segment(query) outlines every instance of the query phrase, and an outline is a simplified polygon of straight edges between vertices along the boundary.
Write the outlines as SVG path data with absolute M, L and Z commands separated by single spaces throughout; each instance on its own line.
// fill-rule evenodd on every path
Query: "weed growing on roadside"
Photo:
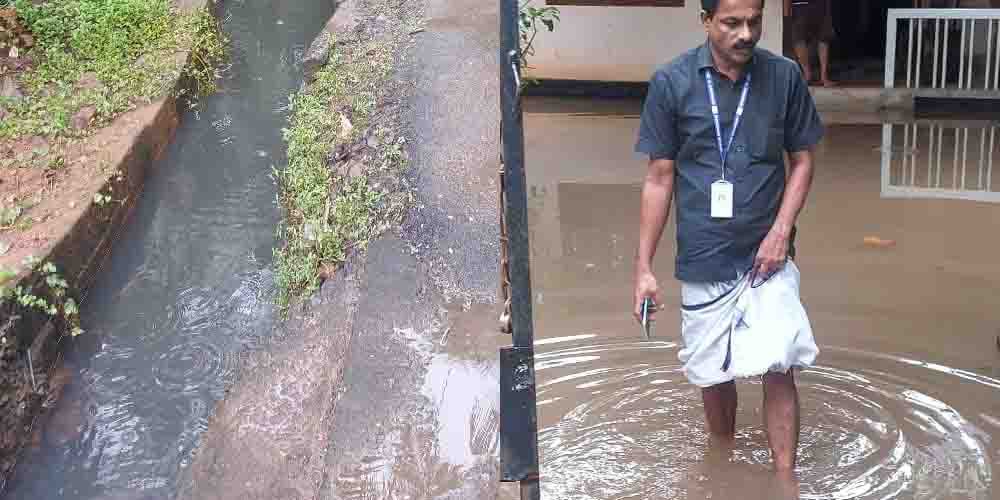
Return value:
M 386 226 L 386 222 L 402 210 L 385 199 L 386 193 L 370 185 L 366 175 L 352 176 L 332 171 L 328 161 L 332 151 L 355 144 L 369 126 L 388 89 L 394 62 L 406 26 L 395 26 L 400 32 L 373 39 L 337 45 L 326 66 L 316 73 L 314 82 L 303 92 L 292 96 L 290 126 L 282 132 L 288 145 L 288 166 L 275 172 L 281 188 L 281 200 L 285 210 L 279 234 L 286 244 L 275 252 L 279 305 L 284 311 L 294 297 L 314 292 L 320 284 L 320 271 L 343 263 L 352 247 L 364 248 L 371 237 Z M 385 147 L 363 170 L 367 173 L 402 168 L 404 161 L 398 143 L 386 141 Z
M 33 287 L 16 286 L 12 287 L 6 284 L 18 275 L 17 271 L 0 268 L 0 308 L 7 307 L 23 307 L 37 310 L 52 317 L 61 316 L 68 326 L 72 336 L 77 336 L 83 333 L 79 319 L 79 307 L 73 298 L 67 296 L 68 284 L 64 278 L 60 275 L 56 266 L 50 262 L 44 262 L 34 257 L 29 257 L 23 262 L 24 266 L 41 275 L 41 281 L 44 286 L 42 290 L 38 290 Z
M 15 225 L 23 211 L 23 207 L 16 205 L 12 206 L 6 206 L 0 207 L 0 229 L 6 229 L 11 228 Z
M 0 231 L 6 230 L 25 231 L 31 228 L 35 221 L 30 217 L 25 215 L 25 212 L 29 210 L 34 204 L 26 200 L 16 200 L 11 204 L 0 205 Z
M 191 47 L 191 63 L 184 69 L 184 76 L 193 80 L 195 87 L 195 95 L 209 95 L 218 91 L 218 69 L 227 57 L 227 41 L 223 34 L 219 21 L 206 11 L 202 11 L 194 15 L 182 17 L 180 21 L 181 25 L 180 33 L 189 33 L 194 38 Z
M 104 206 L 112 201 L 112 196 L 101 193 L 98 193 L 94 195 L 93 201 L 96 205 L 100 206 Z
M 78 135 L 82 132 L 71 127 L 72 116 L 87 106 L 94 107 L 96 123 L 106 123 L 116 115 L 169 93 L 185 62 L 178 57 L 181 47 L 193 46 L 195 63 L 189 71 L 200 91 L 214 91 L 214 69 L 225 53 L 223 42 L 211 15 L 204 11 L 185 13 L 175 12 L 169 0 L 51 0 L 41 3 L 30 0 L 13 0 L 12 4 L 19 16 L 34 35 L 35 44 L 28 55 L 37 62 L 33 68 L 21 74 L 18 80 L 26 98 L 2 103 L 9 114 L 0 124 L 0 139 L 27 135 Z
M 11 158 L 4 158 L 0 159 L 0 167 L 5 168 L 18 168 L 29 167 L 53 169 L 58 169 L 65 165 L 63 156 L 52 150 L 52 148 L 46 146 L 21 152 Z

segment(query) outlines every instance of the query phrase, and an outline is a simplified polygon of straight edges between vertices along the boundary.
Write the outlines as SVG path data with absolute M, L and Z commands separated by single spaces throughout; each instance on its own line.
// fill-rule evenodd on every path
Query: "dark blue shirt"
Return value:
M 758 47 L 746 69 L 752 76 L 744 114 L 727 159 L 726 178 L 733 183 L 733 218 L 721 219 L 711 217 L 710 185 L 721 178 L 722 165 L 703 71 L 712 71 L 719 106 L 724 145 L 728 140 L 745 75 L 735 83 L 714 69 L 709 47 L 707 43 L 687 52 L 657 70 L 651 78 L 643 108 L 636 151 L 655 159 L 675 159 L 675 198 L 677 234 L 676 278 L 683 281 L 708 282 L 731 280 L 750 268 L 759 245 L 775 221 L 785 187 L 786 177 L 784 153 L 806 150 L 820 141 L 825 130 L 797 63 Z M 794 255 L 794 229 L 790 243 L 789 255 Z

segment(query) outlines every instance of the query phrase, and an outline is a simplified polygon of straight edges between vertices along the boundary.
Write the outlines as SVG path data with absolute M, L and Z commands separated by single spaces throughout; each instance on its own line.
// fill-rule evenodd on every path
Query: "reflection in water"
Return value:
M 799 374 L 803 411 L 798 496 L 813 499 L 993 499 L 992 472 L 1000 462 L 995 444 L 1000 435 L 1000 372 L 995 339 L 1000 323 L 995 301 L 1000 294 L 1000 269 L 994 264 L 1000 243 L 1000 209 L 983 193 L 997 190 L 990 174 L 991 130 L 969 129 L 969 149 L 950 164 L 955 152 L 947 140 L 935 143 L 932 156 L 924 145 L 929 125 L 919 127 L 917 148 L 897 131 L 883 149 L 879 126 L 831 127 L 817 150 L 817 169 L 810 201 L 800 217 L 797 260 L 803 274 L 803 297 L 821 348 L 818 366 Z M 666 304 L 653 328 L 653 341 L 645 342 L 630 316 L 632 260 L 637 243 L 639 187 L 646 165 L 630 154 L 638 122 L 636 101 L 604 101 L 595 105 L 599 113 L 573 114 L 591 100 L 531 99 L 525 116 L 535 327 L 538 336 L 539 416 L 543 497 L 566 499 L 728 498 L 786 498 L 781 483 L 770 483 L 770 460 L 760 414 L 762 399 L 758 381 L 741 382 L 737 445 L 729 453 L 707 447 L 699 391 L 684 380 L 677 361 L 679 286 L 673 278 L 674 228 L 668 225 L 654 263 Z M 933 180 L 941 171 L 941 186 L 920 191 L 905 185 L 900 150 L 916 152 L 906 160 L 905 177 L 924 187 L 929 156 Z M 935 136 L 954 137 L 953 123 L 936 122 Z M 887 150 L 892 157 L 892 175 L 886 175 L 880 159 Z M 870 236 L 895 241 L 893 246 L 867 246 Z M 886 182 L 907 193 L 885 195 Z
M 882 195 L 889 197 L 928 197 L 961 199 L 977 201 L 1000 202 L 1000 190 L 993 183 L 994 158 L 998 155 L 997 128 L 993 122 L 946 122 L 938 120 L 925 123 L 883 124 L 882 159 Z
M 104 276 L 84 303 L 84 327 L 89 331 L 67 356 L 75 371 L 43 433 L 42 445 L 22 462 L 7 494 L 9 498 L 57 499 L 162 499 L 172 497 L 180 470 L 186 467 L 214 405 L 232 380 L 242 353 L 261 346 L 271 336 L 275 323 L 273 276 L 269 269 L 278 214 L 271 168 L 284 162 L 280 131 L 286 120 L 285 101 L 301 81 L 299 62 L 305 47 L 331 15 L 332 4 L 323 0 L 278 3 L 261 0 L 225 1 L 223 26 L 233 43 L 231 63 L 218 94 L 202 99 L 196 109 L 188 112 L 161 163 L 153 167 L 135 214 L 117 244 Z
M 711 498 L 708 493 L 723 494 L 719 498 L 771 498 L 766 491 L 757 497 L 740 489 L 752 485 L 763 486 L 768 478 L 769 459 L 760 414 L 759 382 L 743 384 L 736 445 L 722 460 L 707 460 L 699 391 L 686 382 L 676 360 L 676 345 L 666 342 L 572 343 L 538 356 L 540 413 L 561 417 L 540 430 L 545 496 L 563 499 L 606 498 Z M 990 433 L 998 431 L 991 421 L 980 416 L 998 398 L 997 380 L 978 376 L 983 384 L 964 382 L 960 390 L 973 398 L 956 408 L 943 400 L 959 380 L 943 373 L 929 385 L 922 367 L 905 360 L 828 347 L 823 365 L 803 371 L 798 377 L 803 410 L 799 473 L 801 498 L 990 498 L 993 465 Z
M 409 382 L 400 382 L 403 394 L 382 396 L 401 398 L 395 404 L 398 415 L 375 416 L 375 422 L 365 422 L 365 426 L 377 425 L 379 435 L 370 446 L 347 453 L 361 455 L 342 464 L 333 486 L 333 497 L 342 499 L 377 500 L 392 498 L 416 500 L 478 498 L 478 494 L 468 490 L 493 484 L 497 481 L 496 461 L 499 420 L 497 394 L 499 375 L 491 335 L 484 325 L 493 318 L 484 311 L 477 311 L 464 317 L 476 317 L 471 325 L 461 319 L 447 329 L 418 332 L 411 328 L 396 328 L 394 335 L 384 342 L 397 343 L 417 359 L 417 374 L 422 377 L 412 393 L 408 393 Z

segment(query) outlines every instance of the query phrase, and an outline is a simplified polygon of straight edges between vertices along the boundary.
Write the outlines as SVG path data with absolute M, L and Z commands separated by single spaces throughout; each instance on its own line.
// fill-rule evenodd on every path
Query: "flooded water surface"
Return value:
M 360 304 L 356 330 L 342 381 L 343 393 L 335 407 L 325 484 L 317 498 L 344 500 L 403 499 L 416 500 L 458 500 L 495 498 L 498 481 L 497 450 L 499 368 L 497 354 L 500 344 L 510 337 L 496 331 L 497 309 L 490 305 L 447 304 L 433 287 L 429 274 L 402 241 L 388 236 L 369 247 L 365 285 L 366 299 Z
M 762 400 L 759 380 L 739 383 L 738 435 L 734 450 L 716 450 L 706 446 L 699 390 L 686 382 L 677 359 L 679 336 L 679 283 L 673 279 L 674 226 L 668 226 L 654 265 L 666 303 L 648 342 L 630 317 L 632 261 L 637 243 L 640 188 L 646 161 L 631 154 L 640 111 L 639 102 L 535 99 L 527 103 L 525 116 L 536 329 L 540 441 L 543 497 L 561 499 L 727 499 L 800 497 L 814 499 L 996 499 L 992 473 L 1000 463 L 1000 307 L 1000 267 L 995 264 L 1000 245 L 1000 182 L 991 176 L 993 163 L 1000 161 L 994 124 L 945 121 L 865 126 L 831 126 L 818 150 L 815 183 L 799 224 L 797 263 L 802 273 L 802 296 L 821 350 L 817 365 L 798 374 L 802 416 L 797 492 L 771 479 L 769 454 L 761 419 Z
M 15 499 L 170 499 L 214 407 L 233 378 L 242 354 L 267 342 L 274 330 L 273 277 L 269 269 L 278 218 L 272 168 L 284 162 L 281 128 L 286 122 L 288 94 L 298 89 L 301 79 L 299 60 L 306 47 L 332 13 L 332 4 L 324 0 L 278 3 L 256 0 L 224 1 L 222 26 L 232 41 L 232 67 L 227 69 L 220 93 L 204 99 L 184 116 L 175 141 L 152 171 L 135 214 L 116 245 L 104 276 L 84 303 L 84 335 L 68 355 L 63 376 L 71 380 L 41 433 L 42 440 L 20 465 L 5 497 Z

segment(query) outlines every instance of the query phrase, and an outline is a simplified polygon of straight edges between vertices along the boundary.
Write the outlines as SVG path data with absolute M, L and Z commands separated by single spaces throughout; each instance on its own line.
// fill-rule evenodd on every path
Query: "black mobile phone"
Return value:
M 651 323 L 649 313 L 654 303 L 649 297 L 643 299 L 641 307 L 641 322 L 644 338 L 648 340 L 651 336 Z

